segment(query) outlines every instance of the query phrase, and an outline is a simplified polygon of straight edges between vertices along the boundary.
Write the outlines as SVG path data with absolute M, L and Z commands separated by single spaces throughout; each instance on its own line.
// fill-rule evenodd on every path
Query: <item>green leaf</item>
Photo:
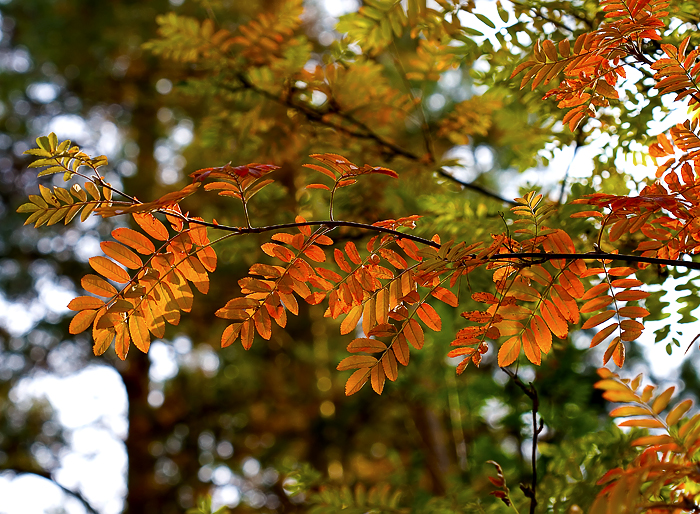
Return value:
M 473 14 L 483 23 L 490 27 L 490 28 L 495 29 L 496 27 L 495 25 L 489 18 L 482 14 L 476 13 L 471 13 Z

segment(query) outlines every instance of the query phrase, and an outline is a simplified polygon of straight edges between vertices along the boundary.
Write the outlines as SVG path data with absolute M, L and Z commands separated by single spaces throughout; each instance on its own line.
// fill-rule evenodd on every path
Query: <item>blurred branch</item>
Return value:
M 61 484 L 55 479 L 52 476 L 49 472 L 36 470 L 31 470 L 14 467 L 12 468 L 0 468 L 0 472 L 10 472 L 19 475 L 35 475 L 50 481 L 58 487 L 65 493 L 81 502 L 87 511 L 93 514 L 99 514 L 97 510 L 92 506 L 82 494 L 66 487 Z
M 403 157 L 414 162 L 424 162 L 420 156 L 401 147 L 377 134 L 367 125 L 350 114 L 340 110 L 330 102 L 331 108 L 324 112 L 313 109 L 306 105 L 296 102 L 288 95 L 279 95 L 261 88 L 252 83 L 244 74 L 240 73 L 235 76 L 243 87 L 258 94 L 274 102 L 295 110 L 305 116 L 308 120 L 328 127 L 355 138 L 373 141 L 385 151 L 395 156 Z M 459 180 L 440 167 L 436 172 L 465 188 L 499 201 L 506 204 L 515 205 L 513 201 L 504 198 L 479 185 Z M 334 115 L 349 123 L 353 128 L 336 123 L 326 118 L 330 114 Z M 220 87 L 230 92 L 240 92 L 241 88 L 219 83 Z

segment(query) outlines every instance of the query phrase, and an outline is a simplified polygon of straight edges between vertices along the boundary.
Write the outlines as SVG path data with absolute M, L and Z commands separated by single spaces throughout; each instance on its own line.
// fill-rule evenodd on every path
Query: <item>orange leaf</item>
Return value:
M 453 307 L 458 307 L 459 303 L 456 295 L 451 291 L 443 287 L 438 287 L 432 291 L 431 295 L 436 298 Z
M 337 370 L 341 371 L 360 368 L 367 368 L 377 363 L 377 359 L 374 357 L 366 355 L 353 355 L 343 359 L 337 366 Z
M 355 305 L 346 316 L 341 324 L 340 330 L 341 336 L 349 333 L 356 328 L 358 322 L 362 314 L 363 310 L 363 305 Z
M 543 318 L 539 316 L 533 316 L 533 319 L 531 320 L 530 327 L 533 333 L 538 346 L 545 355 L 551 350 L 552 342 L 552 334 Z
M 607 270 L 608 275 L 613 276 L 620 276 L 625 277 L 635 272 L 636 271 L 632 268 L 628 267 L 617 267 L 615 268 L 611 268 Z
M 420 319 L 430 328 L 435 331 L 441 331 L 441 321 L 440 317 L 437 313 L 432 306 L 426 303 L 422 303 L 417 309 L 417 314 Z
M 394 353 L 398 362 L 405 366 L 407 366 L 409 362 L 410 355 L 410 351 L 404 334 L 400 334 L 397 339 L 392 346 Z
M 323 262 L 326 260 L 326 256 L 323 250 L 319 247 L 315 245 L 310 245 L 305 249 L 303 253 L 312 260 L 316 262 Z
M 474 301 L 482 303 L 490 304 L 494 305 L 498 303 L 498 300 L 493 294 L 485 292 L 476 292 L 478 293 L 473 293 L 471 297 Z
M 137 224 L 150 236 L 158 240 L 165 241 L 169 239 L 169 234 L 165 225 L 157 219 L 150 213 L 133 213 L 132 215 Z
M 386 376 L 389 380 L 394 381 L 398 378 L 398 374 L 397 361 L 395 357 L 393 352 L 386 352 L 380 361 L 382 365 L 384 372 Z
M 407 323 L 404 326 L 403 332 L 408 342 L 415 348 L 419 350 L 423 347 L 424 343 L 424 336 L 423 329 L 415 319 L 409 319 Z
M 371 372 L 369 368 L 363 368 L 354 372 L 349 378 L 346 383 L 345 390 L 346 396 L 349 396 L 359 391 L 369 379 Z
M 252 345 L 254 337 L 254 323 L 252 319 L 249 319 L 242 324 L 241 329 L 241 342 L 244 349 L 248 350 Z
M 652 428 L 665 428 L 663 423 L 661 421 L 651 418 L 642 418 L 640 419 L 632 419 L 621 422 L 618 426 L 625 427 L 629 427 Z
M 353 263 L 357 265 L 360 265 L 362 261 L 358 251 L 355 245 L 352 241 L 348 241 L 345 246 L 345 250 L 348 256 Z
M 619 407 L 612 410 L 609 415 L 612 417 L 624 417 L 644 415 L 644 416 L 648 416 L 651 414 L 647 408 L 636 406 L 622 406 L 624 407 Z
M 268 313 L 266 309 L 259 308 L 256 312 L 253 317 L 254 324 L 256 329 L 260 336 L 267 340 L 271 339 L 271 320 Z
M 590 344 L 590 348 L 595 347 L 608 337 L 609 335 L 613 333 L 618 326 L 618 323 L 613 323 L 600 331 L 593 337 Z
M 683 416 L 693 405 L 693 401 L 688 399 L 681 402 L 672 409 L 669 413 L 666 418 L 666 423 L 670 426 L 677 424 Z
M 638 287 L 644 284 L 643 282 L 637 279 L 616 279 L 611 282 L 611 286 L 619 288 L 625 288 Z
M 134 312 L 129 318 L 128 326 L 132 341 L 137 348 L 144 353 L 148 352 L 150 345 L 150 337 L 147 325 L 143 316 Z
M 379 250 L 380 255 L 397 269 L 406 269 L 407 265 L 406 260 L 393 250 L 382 248 Z
M 337 264 L 339 268 L 347 273 L 352 272 L 352 269 L 347 262 L 342 251 L 336 248 L 334 251 L 334 257 Z
M 675 386 L 671 386 L 658 395 L 654 401 L 652 405 L 652 409 L 655 414 L 660 414 L 668 405 L 675 389 Z
M 130 343 L 130 338 L 126 323 L 121 323 L 115 327 L 116 331 L 115 342 L 114 340 L 115 348 L 115 352 L 121 360 L 125 360 L 127 355 Z
M 89 292 L 102 297 L 111 297 L 116 295 L 117 291 L 114 287 L 99 276 L 88 274 L 81 279 L 81 284 L 84 289 Z
M 105 254 L 126 267 L 130 269 L 139 269 L 143 264 L 141 259 L 138 255 L 119 243 L 110 241 L 105 241 L 100 243 L 101 248 Z
M 602 293 L 608 291 L 609 287 L 607 283 L 603 282 L 592 287 L 587 291 L 585 293 L 582 297 L 583 300 L 588 300 L 594 298 L 598 296 Z
M 387 347 L 385 343 L 376 339 L 364 338 L 356 338 L 348 345 L 347 350 L 351 353 L 363 352 L 370 353 L 376 353 L 386 351 Z
M 159 311 L 157 305 L 150 301 L 146 301 L 142 309 L 144 314 L 144 317 L 150 332 L 157 338 L 162 338 L 165 333 L 165 321 L 162 315 Z
M 590 300 L 583 305 L 580 310 L 581 313 L 586 313 L 598 311 L 605 308 L 612 303 L 613 299 L 610 295 L 604 295 Z
M 615 314 L 615 310 L 606 310 L 599 313 L 590 318 L 583 324 L 582 329 L 587 329 L 592 328 L 599 325 L 613 317 Z
M 215 271 L 217 264 L 217 256 L 214 248 L 210 246 L 205 246 L 207 247 L 203 247 L 197 251 L 197 256 L 199 260 L 206 270 L 210 272 Z
M 621 368 L 624 363 L 625 357 L 625 348 L 619 337 L 616 337 L 610 344 L 605 353 L 604 358 L 604 363 L 607 363 L 611 357 L 617 366 Z
M 385 381 L 385 372 L 381 366 L 374 366 L 371 370 L 370 374 L 371 380 L 371 384 L 372 388 L 377 394 L 381 395 L 384 387 Z
M 324 184 L 317 183 L 313 183 L 306 186 L 306 189 L 318 189 L 331 190 L 331 188 Z
M 635 301 L 644 299 L 648 297 L 650 293 L 644 291 L 634 290 L 626 290 L 615 294 L 615 299 L 621 301 Z
M 554 304 L 549 300 L 545 300 L 540 307 L 540 312 L 550 331 L 560 339 L 564 339 L 568 332 L 568 324 Z
M 650 314 L 649 311 L 641 307 L 633 306 L 627 306 L 620 309 L 619 308 L 619 312 L 620 316 L 631 318 L 642 318 L 647 316 Z
M 577 276 L 569 270 L 564 270 L 559 279 L 560 284 L 575 298 L 581 298 L 585 291 L 583 284 Z
M 521 344 L 521 339 L 517 335 L 509 339 L 501 345 L 498 354 L 498 365 L 501 367 L 506 367 L 513 363 L 517 358 L 520 352 Z
M 241 323 L 235 323 L 227 326 L 222 335 L 221 342 L 221 347 L 224 348 L 230 346 L 238 337 L 241 331 L 242 325 Z
M 526 329 L 522 336 L 522 344 L 526 358 L 532 363 L 536 365 L 541 365 L 541 351 L 538 345 L 534 334 L 531 329 Z
M 98 310 L 82 310 L 75 315 L 71 320 L 69 327 L 69 333 L 75 335 L 81 333 L 87 329 L 91 324 L 95 318 Z
M 105 306 L 104 301 L 103 301 L 95 297 L 89 296 L 79 296 L 70 301 L 67 307 L 71 310 L 78 311 L 89 309 L 99 309 Z
M 416 244 L 412 241 L 407 239 L 397 239 L 396 242 L 402 249 L 406 254 L 407 256 L 416 261 L 421 261 L 422 259 L 418 253 L 418 248 Z
M 112 236 L 117 240 L 144 255 L 150 255 L 155 253 L 155 247 L 151 241 L 141 233 L 129 228 L 121 227 L 112 231 Z
M 127 272 L 113 261 L 105 257 L 98 256 L 96 257 L 90 257 L 89 262 L 90 266 L 97 272 L 109 279 L 119 283 L 125 283 L 129 282 L 131 278 Z

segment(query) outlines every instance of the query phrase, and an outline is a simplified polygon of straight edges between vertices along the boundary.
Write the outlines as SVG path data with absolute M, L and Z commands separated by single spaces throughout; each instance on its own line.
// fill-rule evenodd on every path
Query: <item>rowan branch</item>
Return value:
M 593 251 L 585 253 L 553 253 L 519 252 L 495 254 L 487 259 L 491 262 L 521 260 L 523 265 L 532 265 L 558 259 L 571 260 L 602 260 L 621 261 L 629 263 L 641 263 L 681 267 L 693 270 L 700 270 L 700 262 L 674 259 L 668 259 L 625 254 L 619 254 Z M 441 249 L 441 244 L 425 238 L 374 225 L 358 222 L 327 220 L 317 221 L 295 222 L 257 227 L 237 227 L 193 219 L 173 211 L 159 210 L 159 212 L 178 217 L 190 223 L 203 225 L 214 229 L 243 234 L 260 233 L 307 226 L 325 226 L 330 228 L 343 227 L 349 227 L 389 234 L 401 239 L 408 239 L 437 249 Z

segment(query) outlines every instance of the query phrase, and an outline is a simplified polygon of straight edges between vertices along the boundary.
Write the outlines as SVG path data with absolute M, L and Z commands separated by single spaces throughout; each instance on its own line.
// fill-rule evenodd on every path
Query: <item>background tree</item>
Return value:
M 370 175 L 334 197 L 334 218 L 367 224 L 421 213 L 415 233 L 472 243 L 503 232 L 516 216 L 498 186 L 515 171 L 543 166 L 554 149 L 599 142 L 593 177 L 574 181 L 561 172 L 551 194 L 558 201 L 569 188 L 572 198 L 599 191 L 623 196 L 640 187 L 613 160 L 640 152 L 655 112 L 666 110 L 646 64 L 663 56 L 650 34 L 656 31 L 677 48 L 698 15 L 693 5 L 673 4 L 672 19 L 660 14 L 663 2 L 629 3 L 638 15 L 650 13 L 664 22 L 633 34 L 623 56 L 642 73 L 629 79 L 626 102 L 607 106 L 612 93 L 601 84 L 595 118 L 571 124 L 572 115 L 541 99 L 546 80 L 561 72 L 548 45 L 538 46 L 525 72 L 543 91 L 518 90 L 510 75 L 543 33 L 556 42 L 605 29 L 610 23 L 597 3 L 508 3 L 488 17 L 469 4 L 442 2 L 432 9 L 420 2 L 367 2 L 359 12 L 342 18 L 335 33 L 318 4 L 293 2 L 209 3 L 179 5 L 175 13 L 158 17 L 160 38 L 152 40 L 154 14 L 167 11 L 167 4 L 88 6 L 62 1 L 63 16 L 44 17 L 42 2 L 11 2 L 3 8 L 8 59 L 6 128 L 4 174 L 24 194 L 36 191 L 33 171 L 19 175 L 25 136 L 48 132 L 49 117 L 73 110 L 88 119 L 111 119 L 123 145 L 114 151 L 106 181 L 147 201 L 161 196 L 188 172 L 225 163 L 270 162 L 280 167 L 246 212 L 225 196 L 193 195 L 182 203 L 189 211 L 231 226 L 267 225 L 328 216 L 322 191 L 305 190 L 313 175 L 302 167 L 310 153 L 341 153 L 351 161 L 400 171 L 400 181 Z M 192 505 L 197 494 L 210 492 L 212 483 L 245 492 L 242 510 L 308 511 L 308 501 L 333 512 L 334 502 L 359 503 L 362 488 L 349 497 L 331 488 L 319 497 L 310 467 L 295 476 L 307 499 L 285 493 L 280 476 L 307 462 L 320 471 L 326 484 L 389 484 L 404 495 L 398 506 L 426 512 L 460 512 L 465 509 L 507 509 L 501 501 L 488 502 L 487 460 L 498 460 L 509 483 L 530 482 L 533 394 L 525 382 L 534 377 L 547 445 L 541 446 L 539 502 L 564 511 L 576 505 L 587 509 L 601 474 L 635 457 L 628 443 L 639 434 L 623 435 L 595 416 L 605 407 L 591 388 L 595 367 L 564 336 L 536 372 L 524 360 L 511 381 L 498 369 L 495 354 L 457 379 L 445 351 L 463 323 L 453 310 L 436 305 L 442 330 L 426 336 L 425 344 L 379 399 L 365 393 L 344 399 L 344 377 L 333 371 L 350 339 L 337 337 L 337 323 L 323 317 L 325 307 L 299 304 L 300 315 L 246 352 L 236 344 L 212 354 L 227 324 L 212 317 L 250 265 L 265 258 L 260 249 L 270 234 L 252 235 L 218 248 L 218 276 L 176 328 L 164 334 L 181 355 L 176 375 L 158 381 L 148 377 L 149 360 L 134 350 L 126 362 L 112 361 L 123 379 L 129 400 L 127 511 L 175 511 Z M 4 240 L 8 297 L 31 298 L 32 253 L 50 257 L 55 275 L 78 282 L 87 270 L 80 249 L 89 239 L 75 222 L 41 241 L 33 230 Z M 90 341 L 80 336 L 65 342 L 69 321 L 54 314 L 28 333 L 7 334 L 7 391 L 21 377 L 51 365 L 70 350 L 89 363 Z M 597 227 L 588 220 L 569 217 L 580 207 L 562 206 L 546 224 L 579 237 L 576 248 L 585 251 Z M 51 472 L 59 461 L 39 459 L 38 445 L 23 456 L 10 441 L 5 467 L 21 471 Z M 467 310 L 482 308 L 468 294 L 494 288 L 490 276 L 475 274 L 460 286 L 460 306 Z M 356 227 L 340 227 L 331 235 L 342 246 L 365 237 Z M 687 271 L 648 268 L 643 279 L 651 284 Z M 11 213 L 23 200 L 8 195 L 5 229 L 15 230 L 21 218 Z M 71 30 L 77 13 L 94 13 L 91 32 Z M 644 300 L 651 319 L 663 317 L 659 292 Z M 251 168 L 209 168 L 194 183 L 206 182 L 212 173 L 251 173 Z M 15 431 L 33 429 L 17 419 L 8 401 L 8 421 Z M 107 239 L 118 218 L 98 226 L 100 239 Z M 698 301 L 690 294 L 682 311 L 687 322 Z M 74 51 L 43 42 L 64 40 L 76 37 Z M 510 496 L 518 505 L 530 502 L 527 490 Z M 496 24 L 503 27 L 487 40 L 473 26 L 486 31 Z M 634 346 L 627 344 L 627 363 L 636 359 Z M 620 251 L 636 249 L 634 235 Z M 23 441 L 43 435 L 18 432 Z M 44 119 L 31 117 L 32 109 L 46 113 Z M 191 129 L 194 138 L 180 157 Z M 683 287 L 694 288 L 690 275 Z

